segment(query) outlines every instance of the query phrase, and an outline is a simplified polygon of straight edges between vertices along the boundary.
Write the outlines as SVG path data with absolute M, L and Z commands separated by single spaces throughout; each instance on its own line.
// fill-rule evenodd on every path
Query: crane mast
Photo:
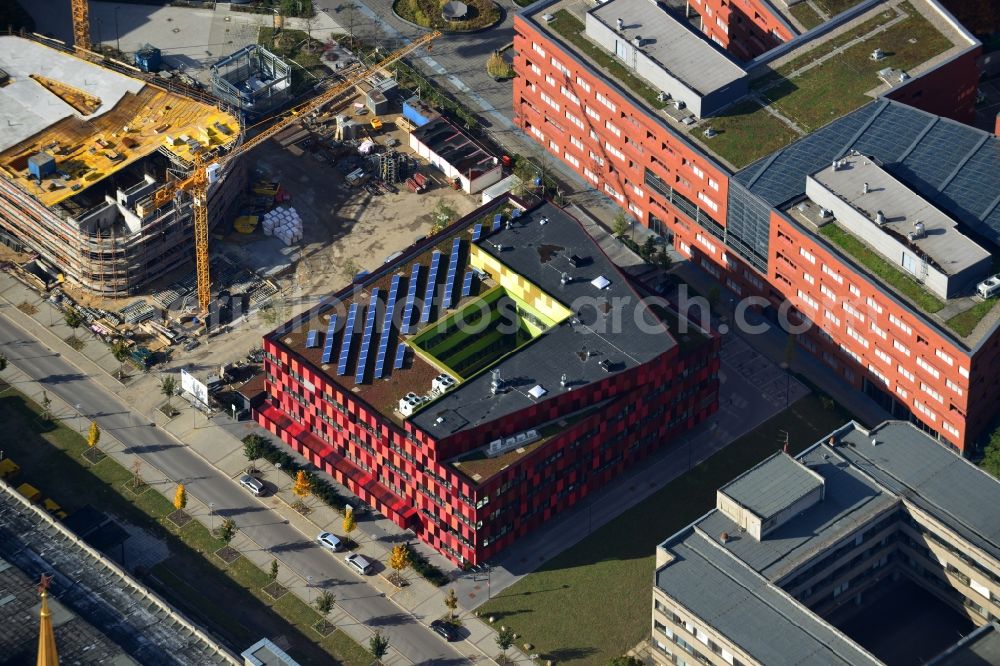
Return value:
M 203 313 L 208 311 L 211 299 L 211 284 L 209 262 L 208 188 L 214 181 L 214 174 L 221 173 L 226 164 L 257 146 L 298 121 L 300 117 L 310 114 L 378 71 L 388 66 L 419 48 L 429 44 L 441 35 L 438 30 L 424 35 L 390 54 L 376 64 L 350 76 L 335 86 L 322 92 L 315 97 L 288 111 L 282 118 L 266 129 L 251 137 L 224 154 L 200 156 L 194 163 L 191 175 L 184 179 L 170 182 L 154 194 L 153 207 L 163 206 L 173 199 L 179 190 L 187 192 L 192 196 L 193 209 L 197 288 L 199 309 Z
M 74 45 L 77 49 L 90 50 L 91 46 L 90 39 L 89 16 L 88 4 L 87 0 L 71 0 L 71 11 L 73 27 Z

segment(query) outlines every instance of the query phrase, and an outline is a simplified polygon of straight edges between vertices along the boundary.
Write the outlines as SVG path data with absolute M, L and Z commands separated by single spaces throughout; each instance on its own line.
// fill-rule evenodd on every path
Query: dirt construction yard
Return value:
M 293 207 L 303 219 L 303 241 L 288 248 L 275 238 L 264 236 L 260 228 L 250 235 L 237 234 L 228 223 L 218 230 L 226 236 L 212 242 L 212 253 L 222 253 L 236 263 L 265 272 L 276 265 L 291 263 L 293 267 L 275 279 L 280 291 L 272 311 L 233 323 L 232 331 L 213 337 L 212 341 L 188 352 L 175 348 L 172 366 L 182 366 L 191 363 L 205 367 L 242 358 L 250 347 L 259 345 L 263 334 L 347 284 L 357 271 L 374 269 L 383 264 L 388 256 L 409 246 L 420 237 L 430 233 L 434 209 L 443 198 L 460 217 L 478 206 L 480 199 L 444 185 L 439 172 L 422 163 L 419 170 L 435 182 L 424 194 L 413 194 L 401 183 L 397 185 L 398 193 L 371 194 L 362 187 L 348 187 L 340 169 L 327 161 L 319 161 L 308 151 L 289 150 L 272 141 L 255 149 L 249 157 L 251 171 L 258 170 L 258 176 L 278 183 L 291 194 L 291 200 L 284 205 Z

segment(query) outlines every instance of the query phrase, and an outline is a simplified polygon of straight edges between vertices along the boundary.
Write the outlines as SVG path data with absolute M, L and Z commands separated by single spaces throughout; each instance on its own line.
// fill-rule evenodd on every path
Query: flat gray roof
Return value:
M 682 604 L 702 621 L 726 637 L 763 664 L 821 664 L 880 665 L 879 661 L 854 642 L 730 554 L 726 549 L 696 529 L 689 528 L 667 547 L 675 559 L 656 572 L 656 583 L 670 597 Z
M 812 175 L 815 180 L 869 219 L 873 218 L 878 210 L 884 213 L 886 221 L 882 228 L 904 238 L 917 221 L 924 224 L 927 234 L 911 243 L 936 263 L 944 274 L 954 275 L 989 258 L 990 253 L 959 230 L 955 221 L 922 196 L 908 187 L 869 157 L 862 155 L 851 155 L 841 160 L 841 166 L 834 170 L 831 163 Z M 864 193 L 864 183 L 869 184 L 869 193 Z
M 656 570 L 655 585 L 762 663 L 876 664 L 880 662 L 780 589 L 781 580 L 854 533 L 902 511 L 907 503 L 915 505 L 996 559 L 1000 556 L 1000 482 L 951 451 L 908 422 L 889 421 L 869 431 L 852 422 L 833 433 L 834 441 L 828 444 L 826 438 L 797 457 L 797 461 L 825 480 L 825 498 L 759 541 L 744 533 L 720 511 L 713 510 L 659 546 L 675 559 Z M 975 632 L 933 662 L 937 666 L 963 666 L 984 663 L 1000 663 L 1000 638 L 995 630 Z M 784 474 L 780 455 L 771 458 L 730 484 L 740 493 L 753 490 L 739 488 L 756 478 L 764 483 L 785 476 L 794 487 L 802 482 L 793 474 Z M 717 540 L 722 531 L 732 536 L 724 545 Z
M 1000 482 L 965 459 L 949 450 L 912 424 L 890 420 L 869 432 L 854 423 L 843 432 L 842 439 L 849 445 L 836 447 L 836 453 L 876 479 L 880 484 L 931 514 L 938 520 L 994 557 L 1000 560 Z M 873 437 L 878 443 L 875 447 L 870 443 Z
M 746 72 L 729 56 L 705 37 L 677 19 L 670 12 L 649 0 L 611 0 L 588 12 L 609 27 L 616 30 L 618 17 L 624 20 L 624 35 L 629 39 L 640 35 L 644 41 L 641 50 L 667 71 L 699 93 L 705 95 L 745 76 Z
M 548 392 L 540 400 L 548 399 L 564 390 L 560 385 L 562 374 L 567 374 L 568 388 L 577 388 L 653 360 L 677 344 L 666 328 L 643 303 L 614 264 L 574 218 L 548 202 L 519 217 L 511 226 L 488 234 L 479 246 L 576 313 L 496 364 L 510 391 L 493 396 L 490 391 L 491 375 L 487 370 L 464 382 L 408 419 L 438 439 L 504 416 L 538 402 L 527 393 L 538 384 Z M 598 290 L 590 282 L 601 275 L 611 282 L 605 289 Z M 585 260 L 578 269 L 569 262 L 573 254 Z M 610 374 L 598 364 L 606 360 L 612 365 Z M 565 271 L 572 279 L 565 286 L 560 280 Z M 604 301 L 612 308 L 607 312 L 599 311 Z
M 137 93 L 146 85 L 140 80 L 130 78 L 28 39 L 16 36 L 0 36 L 0 67 L 10 75 L 10 80 L 0 95 L 0 116 L 4 124 L 0 137 L 0 152 L 20 143 L 64 118 L 74 115 L 83 118 L 94 118 L 112 109 L 127 92 Z M 84 116 L 32 78 L 32 74 L 40 75 L 84 91 L 101 99 L 101 106 L 92 114 Z
M 840 461 L 830 449 L 823 444 L 800 456 L 799 460 L 825 479 L 824 499 L 771 532 L 762 541 L 746 536 L 729 540 L 725 548 L 750 567 L 772 581 L 777 581 L 827 548 L 854 532 L 860 526 L 891 510 L 898 505 L 898 499 L 851 466 L 836 464 Z M 713 511 L 697 522 L 697 527 L 706 533 L 713 536 L 726 532 L 731 535 L 739 535 L 739 527 L 720 511 Z
M 951 647 L 926 664 L 926 666 L 986 666 L 992 664 L 1000 664 L 1000 625 L 994 622 L 980 627 Z
M 791 505 L 823 484 L 823 480 L 803 465 L 787 454 L 779 452 L 752 468 L 721 488 L 720 492 L 727 496 L 765 520 Z

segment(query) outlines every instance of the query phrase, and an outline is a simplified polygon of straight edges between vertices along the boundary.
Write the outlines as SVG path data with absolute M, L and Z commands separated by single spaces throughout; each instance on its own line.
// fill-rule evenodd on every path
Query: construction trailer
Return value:
M 291 94 L 291 66 L 276 55 L 259 45 L 249 45 L 220 60 L 211 67 L 213 93 L 226 104 L 239 109 L 247 116 L 256 117 L 267 113 L 289 101 Z
M 0 135 L 0 241 L 36 254 L 67 280 L 92 293 L 115 298 L 135 294 L 152 281 L 194 259 L 191 199 L 182 192 L 166 207 L 151 206 L 152 195 L 171 178 L 185 177 L 197 156 L 213 147 L 233 147 L 240 138 L 240 123 L 235 116 L 211 104 L 105 68 L 42 41 L 16 36 L 0 36 L 0 67 L 11 75 L 0 102 L 7 125 Z M 237 161 L 229 165 L 209 191 L 208 203 L 213 221 L 231 219 L 246 184 L 246 168 Z

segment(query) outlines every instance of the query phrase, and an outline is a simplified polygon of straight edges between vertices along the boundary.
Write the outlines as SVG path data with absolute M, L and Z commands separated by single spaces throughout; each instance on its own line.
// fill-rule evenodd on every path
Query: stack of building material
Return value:
M 303 233 L 302 220 L 294 208 L 277 207 L 263 216 L 262 224 L 265 235 L 272 235 L 278 238 L 287 245 L 301 241 Z

